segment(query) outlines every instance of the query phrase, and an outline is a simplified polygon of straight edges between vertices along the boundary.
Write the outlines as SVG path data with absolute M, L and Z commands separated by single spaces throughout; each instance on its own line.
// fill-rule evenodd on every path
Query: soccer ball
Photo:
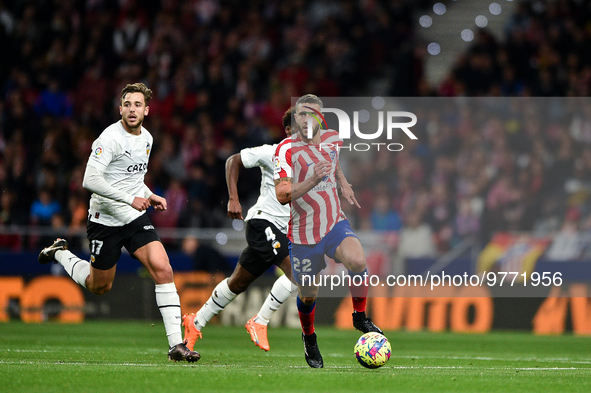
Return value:
M 391 354 L 391 346 L 387 338 L 382 334 L 374 332 L 370 332 L 362 335 L 355 344 L 354 351 L 357 361 L 364 367 L 372 369 L 381 367 L 388 362 Z

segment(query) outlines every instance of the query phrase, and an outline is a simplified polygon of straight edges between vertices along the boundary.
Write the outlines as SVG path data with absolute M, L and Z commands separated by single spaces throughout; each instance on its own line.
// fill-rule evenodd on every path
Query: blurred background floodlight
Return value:
M 487 26 L 488 24 L 488 19 L 487 17 L 483 15 L 480 15 L 475 18 L 475 23 L 479 28 L 483 28 Z
M 489 7 L 489 12 L 493 15 L 497 15 L 501 14 L 501 6 L 497 3 L 491 3 Z
M 385 104 L 385 101 L 383 97 L 377 96 L 372 99 L 372 107 L 377 110 L 379 110 L 383 108 Z
M 464 41 L 469 42 L 473 40 L 474 38 L 474 33 L 469 29 L 463 29 L 461 33 L 461 37 Z
M 427 28 L 431 26 L 433 22 L 431 17 L 427 15 L 420 16 L 419 23 L 422 27 Z
M 220 232 L 216 234 L 216 239 L 217 243 L 221 245 L 225 245 L 228 241 L 228 237 L 224 232 Z
M 437 3 L 433 5 L 433 10 L 436 15 L 441 15 L 445 14 L 446 10 L 446 6 L 442 3 Z
M 360 123 L 365 123 L 369 121 L 370 117 L 370 115 L 368 111 L 364 109 L 362 109 L 361 111 L 360 109 L 358 116 L 359 116 L 358 119 Z
M 427 48 L 428 53 L 434 56 L 439 54 L 441 51 L 440 45 L 438 43 L 432 42 L 434 43 L 430 43 Z

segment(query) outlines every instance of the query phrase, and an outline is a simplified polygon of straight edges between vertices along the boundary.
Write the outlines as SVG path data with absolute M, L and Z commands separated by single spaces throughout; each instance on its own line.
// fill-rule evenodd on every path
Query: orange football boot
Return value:
M 195 327 L 194 320 L 197 314 L 193 313 L 190 313 L 183 316 L 184 335 L 187 348 L 192 351 L 197 340 L 202 338 L 202 333 Z
M 254 322 L 256 315 L 248 321 L 245 326 L 246 329 L 250 335 L 253 342 L 262 349 L 269 352 L 270 348 L 269 343 L 267 337 L 267 326 L 259 323 Z

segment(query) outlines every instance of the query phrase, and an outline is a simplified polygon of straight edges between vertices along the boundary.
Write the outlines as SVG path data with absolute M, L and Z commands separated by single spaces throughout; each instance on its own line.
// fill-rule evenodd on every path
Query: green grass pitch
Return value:
M 204 339 L 196 344 L 203 358 L 195 364 L 169 362 L 166 355 L 167 346 L 162 323 L 103 321 L 71 325 L 51 323 L 31 324 L 16 322 L 0 324 L 0 392 L 210 392 L 214 391 L 283 392 L 378 392 L 587 392 L 591 391 L 591 337 L 563 336 L 536 336 L 526 333 L 504 332 L 481 335 L 435 333 L 385 332 L 393 347 L 392 357 L 385 367 L 375 370 L 366 369 L 357 364 L 353 354 L 353 345 L 360 334 L 354 331 L 341 331 L 326 327 L 318 327 L 319 343 L 325 362 L 325 369 L 311 369 L 305 363 L 299 329 L 269 328 L 271 350 L 267 354 L 254 345 L 242 327 L 207 326 L 204 330 Z

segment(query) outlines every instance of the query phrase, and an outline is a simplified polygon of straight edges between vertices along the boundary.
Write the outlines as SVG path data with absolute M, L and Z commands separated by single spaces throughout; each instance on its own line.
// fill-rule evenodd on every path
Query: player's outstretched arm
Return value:
M 104 177 L 104 171 L 102 171 L 93 166 L 87 165 L 82 184 L 84 188 L 91 192 L 106 198 L 125 203 L 140 211 L 146 210 L 151 205 L 147 198 L 140 197 L 135 197 L 115 188 L 108 184 Z
M 225 167 L 227 188 L 228 188 L 229 199 L 227 209 L 228 216 L 233 219 L 243 219 L 242 212 L 242 208 L 240 204 L 237 189 L 237 185 L 240 169 L 243 165 L 240 153 L 236 153 L 227 159 Z
M 321 161 L 314 165 L 314 171 L 312 176 L 300 183 L 292 183 L 292 178 L 281 178 L 275 180 L 275 185 L 276 195 L 279 202 L 284 205 L 292 201 L 300 198 L 308 192 L 322 180 L 326 176 L 329 174 L 332 168 L 332 163 L 325 161 Z
M 359 208 L 361 207 L 355 197 L 354 192 L 350 184 L 345 177 L 340 166 L 340 163 L 337 162 L 337 166 L 335 174 L 336 179 L 341 188 L 341 194 L 350 204 L 355 205 Z

